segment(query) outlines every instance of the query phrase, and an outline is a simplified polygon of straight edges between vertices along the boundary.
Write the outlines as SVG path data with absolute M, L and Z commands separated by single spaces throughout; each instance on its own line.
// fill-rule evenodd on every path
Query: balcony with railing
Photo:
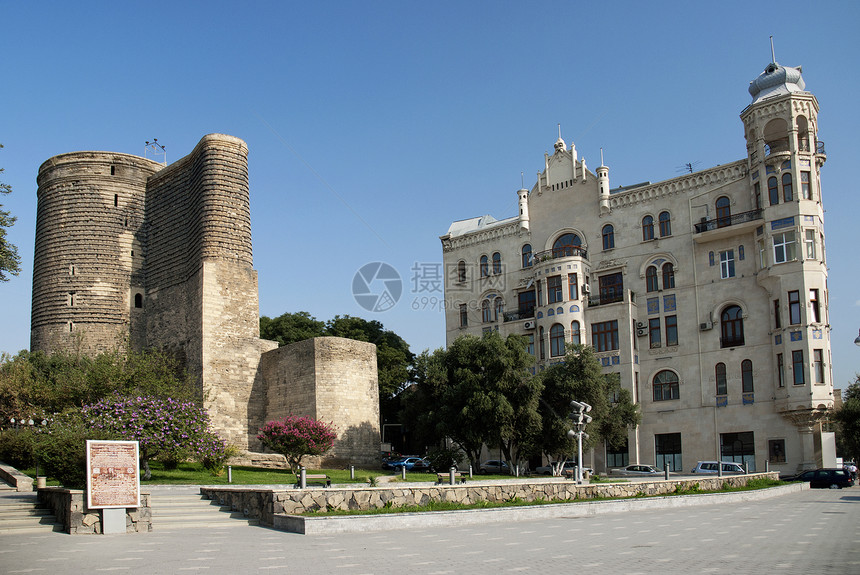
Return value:
M 532 257 L 532 265 L 536 265 L 542 262 L 563 258 L 572 257 L 579 257 L 587 260 L 587 250 L 579 246 L 564 246 L 539 252 L 535 252 Z
M 730 236 L 758 226 L 763 218 L 763 209 L 755 209 L 750 211 L 714 218 L 709 220 L 704 218 L 698 223 L 694 225 L 696 234 L 707 234 L 704 236 L 696 236 L 696 242 L 709 241 Z
M 601 294 L 589 295 L 587 298 L 587 303 L 588 307 L 594 307 L 616 303 L 625 302 L 625 293 L 629 295 L 626 301 L 633 302 L 636 296 L 632 290 L 616 289 L 618 290 L 604 290 Z
M 503 317 L 503 321 L 506 322 L 516 321 L 535 317 L 535 307 L 529 307 L 527 308 L 519 309 L 512 311 L 504 312 Z

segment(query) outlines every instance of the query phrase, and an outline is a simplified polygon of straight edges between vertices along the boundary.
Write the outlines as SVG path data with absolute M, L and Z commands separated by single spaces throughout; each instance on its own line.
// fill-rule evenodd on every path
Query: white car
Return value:
M 720 462 L 712 461 L 698 461 L 696 467 L 690 471 L 694 474 L 718 474 L 719 470 L 718 465 L 722 465 L 722 474 L 744 474 L 745 472 L 744 468 L 740 464 L 733 462 L 728 462 L 724 461 Z
M 626 476 L 661 476 L 665 473 L 658 468 L 650 465 L 634 464 L 621 468 L 614 468 L 609 471 L 609 475 Z

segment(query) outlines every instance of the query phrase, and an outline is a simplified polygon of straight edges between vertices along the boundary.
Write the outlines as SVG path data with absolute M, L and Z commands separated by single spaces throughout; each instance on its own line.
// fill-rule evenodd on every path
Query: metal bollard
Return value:
M 718 477 L 721 478 L 723 477 L 723 474 L 721 462 L 718 461 L 717 463 L 718 473 Z
M 448 470 L 448 484 L 450 485 L 454 485 L 457 481 L 457 467 L 453 467 Z
M 473 477 L 473 469 L 471 463 L 469 466 L 469 478 L 472 479 Z
M 515 477 L 519 477 L 520 475 L 520 467 L 518 463 L 515 467 Z
M 747 462 L 745 462 L 743 466 L 745 475 L 746 474 L 749 474 L 749 463 Z
M 305 489 L 306 487 L 306 469 L 304 466 L 300 467 L 300 479 L 299 483 L 301 489 Z
M 668 466 L 666 466 L 664 470 L 664 478 L 665 480 L 669 480 L 669 476 L 670 474 Z
M 769 472 L 770 471 L 769 466 L 769 460 L 766 460 L 765 463 L 765 472 Z
M 351 480 L 355 480 L 355 467 L 354 465 L 350 465 L 350 478 Z
M 401 477 L 404 481 L 406 478 L 406 469 L 405 465 L 401 467 Z
M 228 483 L 232 483 L 232 466 L 227 466 L 227 475 Z

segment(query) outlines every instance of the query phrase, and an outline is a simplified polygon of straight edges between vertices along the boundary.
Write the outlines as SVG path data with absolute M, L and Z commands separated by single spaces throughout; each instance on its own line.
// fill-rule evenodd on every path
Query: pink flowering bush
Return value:
M 305 455 L 316 456 L 324 454 L 332 447 L 337 435 L 333 425 L 319 421 L 311 417 L 291 415 L 284 419 L 271 421 L 265 424 L 259 431 L 257 437 L 264 445 L 274 452 L 284 455 L 293 473 L 297 473 L 301 465 L 301 460 Z
M 83 407 L 82 414 L 85 424 L 94 430 L 108 432 L 122 439 L 138 441 L 141 461 L 145 471 L 144 479 L 149 479 L 150 472 L 148 463 L 150 459 L 179 462 L 191 459 L 197 459 L 210 464 L 216 472 L 219 460 L 222 464 L 229 446 L 212 430 L 207 411 L 191 402 L 149 397 L 114 397 Z

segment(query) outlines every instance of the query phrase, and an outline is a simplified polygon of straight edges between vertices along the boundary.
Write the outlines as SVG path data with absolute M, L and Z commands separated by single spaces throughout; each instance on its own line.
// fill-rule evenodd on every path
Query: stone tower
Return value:
M 215 427 L 227 440 L 244 448 L 259 448 L 255 435 L 266 420 L 291 413 L 324 419 L 351 431 L 348 443 L 337 443 L 332 455 L 344 461 L 375 463 L 378 450 L 378 399 L 375 346 L 353 346 L 320 340 L 313 347 L 338 350 L 322 357 L 306 354 L 271 355 L 265 362 L 271 373 L 288 373 L 270 384 L 279 391 L 271 394 L 264 377 L 263 356 L 277 347 L 277 343 L 260 339 L 257 275 L 253 268 L 247 158 L 248 149 L 244 141 L 224 134 L 205 135 L 190 154 L 167 167 L 141 157 L 104 152 L 76 152 L 53 157 L 41 166 L 38 177 L 38 204 L 30 349 L 48 352 L 67 350 L 91 355 L 121 347 L 127 339 L 133 349 L 169 349 L 178 355 L 199 383 L 199 390 Z M 352 406 L 346 413 L 338 410 L 339 403 Z M 302 362 L 308 362 L 310 373 L 306 374 Z

